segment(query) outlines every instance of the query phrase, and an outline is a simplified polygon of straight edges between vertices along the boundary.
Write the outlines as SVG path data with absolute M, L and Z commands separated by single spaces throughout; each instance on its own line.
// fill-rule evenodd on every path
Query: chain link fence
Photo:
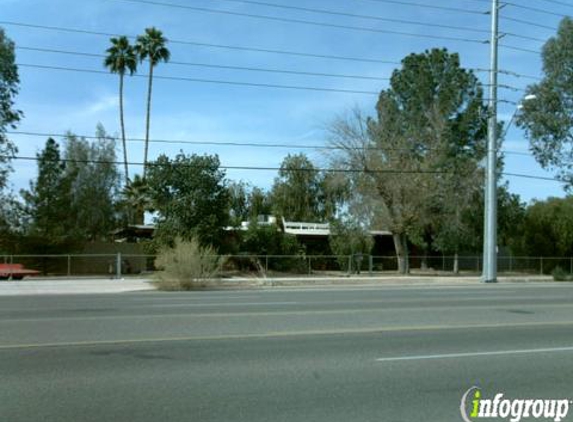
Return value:
M 302 255 L 241 255 L 227 255 L 220 270 L 222 277 L 287 277 L 307 275 L 318 276 L 341 276 L 353 274 L 370 275 L 387 275 L 398 272 L 398 261 L 396 256 L 352 255 L 348 256 Z M 0 263 L 9 264 L 21 264 L 27 269 L 39 271 L 41 277 L 84 277 L 101 276 L 118 278 L 139 275 L 148 275 L 156 271 L 154 255 L 116 254 L 24 255 L 8 255 L 0 256 Z M 482 256 L 409 256 L 410 273 L 418 275 L 453 275 L 456 260 L 459 273 L 465 275 L 480 275 L 482 268 Z M 550 274 L 557 266 L 569 273 L 573 273 L 573 257 L 526 257 L 504 256 L 498 258 L 498 273 L 508 275 L 517 274 L 539 275 Z

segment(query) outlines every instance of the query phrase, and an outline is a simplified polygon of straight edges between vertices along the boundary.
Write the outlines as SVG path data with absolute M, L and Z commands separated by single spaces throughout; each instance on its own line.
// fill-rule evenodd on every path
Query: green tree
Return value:
M 185 241 L 196 237 L 202 244 L 207 245 L 219 246 L 223 229 L 228 224 L 228 191 L 225 184 L 225 174 L 220 168 L 219 158 L 215 156 L 186 155 L 181 152 L 173 160 L 162 154 L 150 167 L 147 180 L 149 186 L 153 207 L 160 214 L 157 218 L 156 238 L 159 244 L 171 244 L 178 235 Z
M 507 184 L 498 186 L 498 242 L 499 246 L 509 248 L 513 254 L 522 253 L 523 251 L 521 247 L 524 227 L 524 222 L 526 211 L 526 207 L 518 195 L 510 192 Z M 464 212 L 462 217 L 470 229 L 472 241 L 466 245 L 466 249 L 477 253 L 481 253 L 483 244 L 483 231 L 484 199 L 483 190 L 479 190 L 469 201 L 470 206 Z
M 231 180 L 227 187 L 229 194 L 229 200 L 230 222 L 231 226 L 237 227 L 241 225 L 241 222 L 249 220 L 249 208 L 250 206 L 249 201 L 250 197 L 249 192 L 249 185 L 242 181 L 236 182 Z
M 16 127 L 22 116 L 22 112 L 14 108 L 15 102 L 15 98 L 19 90 L 19 79 L 18 70 L 15 61 L 14 44 L 5 34 L 4 30 L 0 27 L 0 190 L 4 189 L 6 185 L 8 172 L 10 171 L 10 160 L 17 150 L 15 144 L 8 139 L 6 132 L 8 129 Z
M 571 172 L 573 168 L 573 103 L 571 99 L 573 95 L 573 42 L 573 20 L 567 17 L 562 20 L 556 36 L 549 39 L 542 49 L 542 56 L 544 77 L 540 82 L 529 86 L 525 95 L 534 95 L 535 99 L 523 102 L 523 107 L 516 120 L 518 126 L 524 129 L 530 141 L 530 148 L 536 159 L 544 169 L 559 169 L 559 177 L 568 183 L 568 188 L 572 187 L 573 179 Z
M 573 197 L 569 196 L 565 198 L 550 198 L 545 201 L 539 201 L 535 202 L 527 208 L 525 215 L 525 220 L 523 226 L 523 244 L 522 242 L 523 253 L 530 256 L 544 256 L 567 257 L 573 256 Z
M 111 72 L 119 75 L 119 99 L 120 119 L 123 153 L 124 160 L 125 184 L 127 186 L 129 182 L 128 158 L 126 140 L 124 117 L 124 105 L 123 101 L 124 95 L 124 78 L 127 71 L 131 76 L 135 73 L 137 68 L 138 58 L 134 47 L 130 45 L 129 39 L 125 36 L 110 38 L 111 46 L 106 51 L 106 56 L 104 62 L 104 66 L 108 68 Z
M 44 148 L 37 156 L 38 173 L 35 181 L 30 183 L 30 190 L 21 190 L 21 195 L 24 201 L 25 229 L 26 239 L 24 240 L 26 252 L 55 253 L 64 251 L 69 251 L 76 240 L 73 217 L 70 213 L 71 207 L 71 200 L 70 193 L 66 186 L 65 176 L 66 166 L 62 159 L 58 143 L 50 137 L 46 143 Z
M 248 196 L 248 216 L 249 220 L 254 220 L 260 215 L 270 215 L 272 212 L 272 208 L 271 197 L 269 193 L 264 191 L 258 187 L 253 187 Z
M 144 161 L 143 178 L 145 179 L 147 167 L 150 125 L 151 103 L 152 94 L 153 74 L 155 66 L 161 62 L 168 62 L 170 58 L 170 51 L 166 46 L 168 41 L 163 35 L 161 31 L 153 27 L 145 29 L 145 34 L 137 37 L 135 49 L 141 61 L 148 60 L 149 66 L 146 118 L 146 130 L 144 152 Z
M 115 228 L 117 221 L 116 204 L 118 197 L 120 175 L 116 166 L 115 139 L 107 135 L 102 125 L 98 125 L 96 132 L 96 139 L 92 142 L 69 133 L 65 140 L 64 157 L 66 161 L 64 176 L 64 189 L 68 191 L 71 199 L 69 217 L 74 223 L 74 230 L 80 238 L 90 241 L 108 238 L 111 230 Z
M 270 196 L 273 212 L 279 216 L 291 221 L 323 221 L 334 217 L 341 193 L 340 185 L 333 183 L 334 175 L 329 173 L 323 176 L 305 154 L 300 153 L 286 156 L 281 165 L 278 176 L 274 182 Z
M 472 71 L 461 68 L 458 54 L 452 54 L 443 49 L 435 49 L 421 54 L 411 54 L 402 61 L 402 68 L 393 72 L 389 88 L 381 92 L 377 105 L 377 118 L 365 118 L 358 109 L 350 116 L 337 119 L 330 128 L 332 144 L 341 149 L 341 153 L 331 158 L 332 164 L 342 169 L 362 171 L 349 173 L 352 203 L 349 208 L 359 214 L 374 228 L 392 231 L 401 273 L 408 273 L 408 239 L 419 239 L 421 230 L 428 221 L 427 216 L 432 209 L 431 205 L 436 194 L 450 196 L 452 183 L 446 181 L 448 175 L 460 178 L 467 173 L 478 184 L 477 163 L 483 156 L 487 114 L 483 99 L 483 88 Z M 471 171 L 456 173 L 456 162 L 463 162 Z
M 351 219 L 338 219 L 331 221 L 330 226 L 331 234 L 329 238 L 329 242 L 332 252 L 338 256 L 339 264 L 344 271 L 350 270 L 349 265 L 348 257 L 357 255 L 361 256 L 370 254 L 374 244 L 374 240 L 370 234 L 358 221 Z M 360 263 L 356 262 L 358 271 Z

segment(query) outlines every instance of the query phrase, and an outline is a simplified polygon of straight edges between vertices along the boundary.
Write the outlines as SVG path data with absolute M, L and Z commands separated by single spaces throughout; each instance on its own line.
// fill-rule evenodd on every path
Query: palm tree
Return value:
M 152 211 L 152 204 L 149 187 L 146 181 L 141 176 L 136 174 L 133 180 L 128 182 L 122 191 L 123 203 L 126 207 L 129 218 L 131 224 L 144 224 L 144 217 L 145 211 Z
M 118 38 L 110 38 L 111 46 L 106 51 L 107 54 L 104 61 L 104 66 L 108 68 L 113 73 L 119 74 L 120 85 L 119 85 L 120 117 L 120 122 L 122 138 L 126 186 L 129 180 L 127 152 L 125 130 L 124 118 L 123 95 L 124 77 L 127 71 L 133 76 L 137 68 L 137 55 L 134 48 L 130 43 L 126 36 L 122 36 Z
M 145 34 L 137 37 L 136 46 L 136 51 L 140 61 L 147 59 L 149 62 L 149 72 L 146 121 L 146 129 L 144 155 L 144 161 L 143 178 L 145 179 L 147 164 L 149 139 L 150 119 L 153 73 L 154 68 L 160 61 L 168 62 L 170 58 L 170 52 L 166 45 L 168 41 L 163 35 L 162 32 L 154 27 L 145 29 Z

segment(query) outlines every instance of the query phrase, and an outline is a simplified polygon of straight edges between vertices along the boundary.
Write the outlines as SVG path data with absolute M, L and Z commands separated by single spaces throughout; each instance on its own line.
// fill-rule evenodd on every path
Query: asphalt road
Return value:
M 145 292 L 110 295 L 0 297 L 0 422 L 164 421 L 329 421 L 408 421 L 445 422 L 462 420 L 459 409 L 462 396 L 471 386 L 479 386 L 484 396 L 491 397 L 500 392 L 511 398 L 573 398 L 573 284 L 542 284 L 360 288 L 166 293 Z M 568 419 L 573 421 L 573 406 Z

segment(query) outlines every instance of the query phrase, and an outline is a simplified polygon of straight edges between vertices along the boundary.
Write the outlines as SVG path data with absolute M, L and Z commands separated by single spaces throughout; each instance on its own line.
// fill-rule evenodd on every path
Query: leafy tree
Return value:
M 283 161 L 280 167 L 279 174 L 275 180 L 271 192 L 272 204 L 274 213 L 288 220 L 295 221 L 315 221 L 318 217 L 318 197 L 320 186 L 319 174 L 312 163 L 305 154 L 301 154 L 289 155 Z
M 253 187 L 248 196 L 248 214 L 249 220 L 256 220 L 259 215 L 270 215 L 272 212 L 272 208 L 271 195 L 268 193 L 257 187 Z
M 524 222 L 526 211 L 525 205 L 521 200 L 519 195 L 509 192 L 507 184 L 498 187 L 498 242 L 499 246 L 510 248 L 512 254 L 521 253 L 522 234 L 524 229 Z M 483 245 L 483 226 L 484 204 L 483 190 L 479 190 L 469 201 L 470 206 L 464 212 L 462 217 L 470 229 L 472 242 L 469 242 L 466 246 L 467 249 L 475 252 L 480 252 Z
M 73 219 L 75 231 L 80 238 L 90 241 L 107 238 L 111 230 L 115 228 L 117 219 L 116 208 L 115 204 L 118 197 L 119 174 L 116 165 L 115 140 L 107 135 L 101 123 L 96 129 L 96 140 L 92 142 L 69 133 L 65 141 L 64 157 L 66 161 L 64 176 L 64 189 L 69 192 L 70 200 L 69 218 Z
M 147 100 L 146 123 L 146 129 L 144 153 L 144 163 L 143 178 L 145 178 L 147 167 L 149 139 L 151 105 L 153 74 L 155 66 L 161 62 L 168 62 L 170 58 L 170 52 L 166 45 L 168 41 L 163 35 L 161 31 L 153 27 L 145 29 L 145 34 L 137 37 L 135 49 L 138 56 L 141 61 L 148 60 L 149 64 L 149 74 Z
M 343 220 L 339 219 L 331 221 L 330 226 L 331 234 L 329 238 L 329 242 L 332 252 L 338 256 L 340 266 L 345 270 L 349 270 L 348 265 L 348 256 L 359 254 L 362 255 L 369 255 L 374 245 L 374 241 L 372 237 L 364 227 L 357 221 L 350 219 Z
M 459 56 L 442 49 L 436 49 L 420 54 L 411 54 L 402 61 L 402 68 L 394 71 L 388 89 L 381 92 L 377 106 L 377 118 L 365 118 L 357 109 L 352 116 L 337 119 L 330 129 L 332 143 L 343 151 L 332 159 L 333 165 L 350 170 L 362 170 L 350 174 L 351 210 L 364 218 L 374 228 L 390 230 L 393 234 L 401 273 L 408 273 L 408 240 L 419 238 L 421 229 L 427 222 L 436 194 L 444 195 L 449 199 L 455 185 L 447 181 L 448 176 L 460 178 L 467 174 L 476 182 L 477 163 L 483 157 L 487 115 L 483 99 L 483 89 L 474 74 L 460 66 Z M 456 166 L 468 166 L 465 172 L 457 172 Z
M 526 211 L 523 227 L 523 242 L 522 247 L 525 254 L 531 256 L 554 256 L 558 257 L 573 256 L 573 197 L 569 196 L 565 198 L 550 198 L 545 201 L 534 202 Z
M 340 184 L 334 183 L 335 175 L 328 173 L 323 177 L 307 156 L 301 153 L 287 156 L 282 162 L 278 176 L 275 180 L 270 194 L 273 212 L 279 216 L 291 221 L 316 221 L 327 220 L 334 217 L 337 207 L 341 201 L 343 189 Z
M 249 210 L 250 206 L 249 201 L 249 185 L 242 181 L 237 182 L 231 181 L 228 185 L 230 216 L 230 222 L 232 226 L 240 226 L 242 221 L 247 221 L 249 218 Z
M 219 158 L 215 156 L 186 155 L 181 152 L 173 160 L 162 154 L 150 167 L 147 181 L 149 185 L 153 207 L 159 213 L 155 237 L 160 244 L 171 244 L 177 236 L 185 240 L 197 237 L 203 245 L 219 246 L 223 229 L 228 224 L 228 191 L 225 185 L 225 174 L 220 168 Z
M 0 190 L 6 186 L 8 172 L 10 171 L 10 167 L 9 163 L 11 158 L 17 151 L 16 147 L 8 138 L 6 132 L 9 128 L 15 129 L 22 116 L 22 112 L 14 108 L 15 98 L 19 90 L 19 79 L 18 70 L 15 61 L 14 44 L 5 34 L 4 30 L 0 27 Z
M 562 20 L 556 36 L 548 40 L 542 49 L 543 68 L 544 76 L 541 82 L 531 85 L 527 89 L 526 95 L 535 95 L 535 100 L 525 101 L 522 109 L 516 120 L 518 125 L 525 130 L 526 134 L 530 141 L 530 147 L 537 160 L 543 168 L 551 169 L 555 168 L 560 170 L 559 177 L 567 182 L 569 190 L 573 183 L 573 107 L 571 99 L 573 95 L 573 42 L 573 20 L 567 17 Z
M 106 51 L 107 54 L 104 61 L 104 66 L 109 68 L 110 72 L 115 73 L 119 75 L 119 93 L 120 121 L 124 161 L 125 181 L 126 187 L 129 182 L 128 157 L 126 141 L 124 117 L 124 107 L 123 103 L 124 91 L 124 76 L 128 71 L 131 76 L 136 72 L 138 59 L 134 47 L 130 45 L 129 39 L 125 36 L 110 38 L 111 46 Z

